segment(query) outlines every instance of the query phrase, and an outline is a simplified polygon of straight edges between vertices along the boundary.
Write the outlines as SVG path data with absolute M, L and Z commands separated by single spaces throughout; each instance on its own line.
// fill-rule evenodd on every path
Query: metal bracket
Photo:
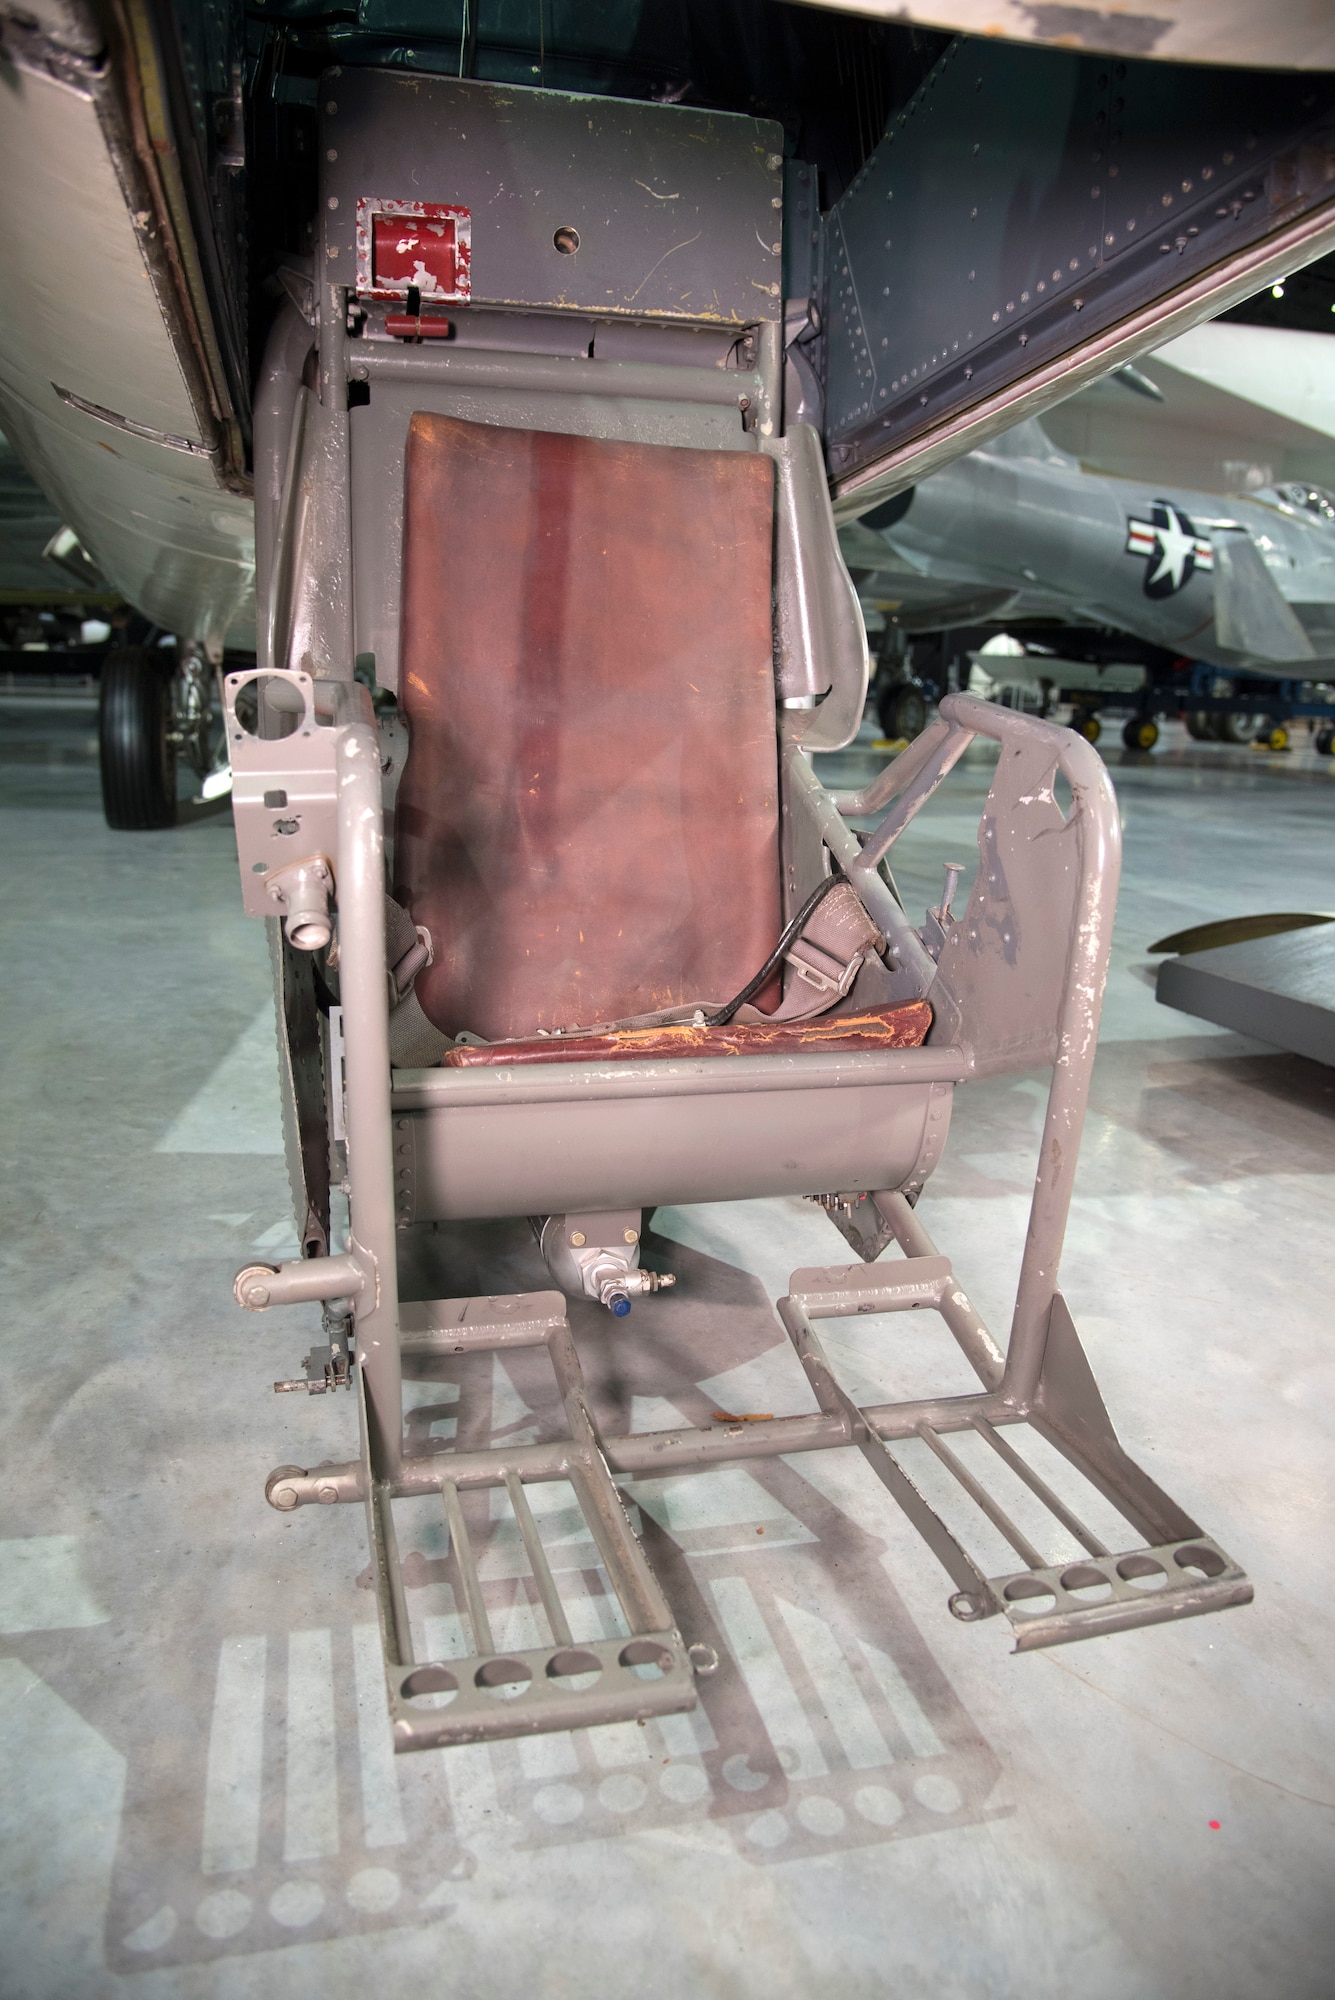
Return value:
M 864 1262 L 873 1263 L 893 1239 L 894 1232 L 879 1211 L 871 1194 L 856 1191 L 806 1197 L 824 1210 L 835 1227 Z
M 306 1372 L 303 1376 L 274 1382 L 275 1393 L 304 1393 L 318 1395 L 353 1386 L 347 1346 L 335 1342 L 313 1346 L 302 1362 Z
M 332 881 L 338 848 L 338 802 L 336 772 L 337 722 L 347 719 L 340 712 L 325 718 L 317 717 L 316 685 L 310 675 L 299 670 L 231 673 L 224 680 L 227 743 L 233 774 L 232 795 L 244 908 L 247 915 L 270 917 L 284 912 L 285 899 L 270 892 L 296 864 L 318 860 Z M 338 685 L 334 699 L 352 699 L 364 691 Z M 247 713 L 247 696 L 257 712 Z

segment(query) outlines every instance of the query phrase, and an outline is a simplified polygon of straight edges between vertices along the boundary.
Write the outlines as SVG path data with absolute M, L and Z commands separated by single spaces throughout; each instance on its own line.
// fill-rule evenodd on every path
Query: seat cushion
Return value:
M 424 1011 L 437 1028 L 498 1040 L 729 999 L 767 958 L 780 932 L 776 724 L 771 631 L 772 463 L 760 455 L 611 442 L 414 415 L 406 455 L 400 696 L 412 737 L 397 804 L 396 895 L 431 932 L 435 957 L 415 986 Z
M 933 1021 L 932 1009 L 925 999 L 841 1015 L 831 1014 L 805 1022 L 753 1022 L 711 1026 L 689 1022 L 584 1035 L 537 1038 L 498 1044 L 459 1044 L 442 1057 L 442 1066 L 455 1068 L 531 1066 L 537 1064 L 594 1062 L 810 1052 L 861 1053 L 922 1046 Z

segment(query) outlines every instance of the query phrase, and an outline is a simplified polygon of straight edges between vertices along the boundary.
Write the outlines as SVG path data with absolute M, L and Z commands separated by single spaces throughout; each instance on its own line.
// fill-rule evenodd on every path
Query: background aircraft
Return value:
M 1310 684 L 1297 697 L 1276 685 L 1335 681 L 1335 500 L 1326 482 L 1335 485 L 1335 346 L 1325 334 L 1223 323 L 1204 327 L 1007 433 L 841 529 L 841 543 L 871 625 L 882 629 L 883 679 L 878 698 L 888 734 L 913 734 L 924 708 L 904 642 L 919 635 L 986 627 L 1024 639 L 1028 659 L 1007 662 L 1007 675 L 1089 695 L 1139 695 L 1126 737 L 1149 734 L 1154 706 L 1185 704 L 1193 718 L 1263 682 L 1266 708 L 1287 714 L 1313 704 Z M 1331 711 L 1317 735 L 1329 749 Z

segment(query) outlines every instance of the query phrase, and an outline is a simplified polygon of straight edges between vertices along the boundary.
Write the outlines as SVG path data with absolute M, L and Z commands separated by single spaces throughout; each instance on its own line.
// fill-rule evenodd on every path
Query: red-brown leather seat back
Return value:
M 765 960 L 780 932 L 776 722 L 771 629 L 772 464 L 763 455 L 601 441 L 416 414 L 406 456 L 401 693 L 412 741 L 397 803 L 396 893 L 432 935 L 436 962 L 417 979 L 418 999 L 439 1029 L 499 1040 L 730 997 Z

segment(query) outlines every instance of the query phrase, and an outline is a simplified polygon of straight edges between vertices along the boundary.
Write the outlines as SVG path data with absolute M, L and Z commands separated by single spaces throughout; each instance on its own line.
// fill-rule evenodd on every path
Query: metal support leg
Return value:
M 339 837 L 337 875 L 340 993 L 344 1022 L 347 1138 L 350 1190 L 351 1251 L 371 1267 L 375 1288 L 363 1290 L 355 1305 L 358 1365 L 365 1383 L 371 1467 L 376 1480 L 395 1480 L 401 1461 L 402 1399 L 399 1335 L 384 920 L 383 817 L 378 743 L 370 725 L 360 724 L 343 731 L 338 748 Z

